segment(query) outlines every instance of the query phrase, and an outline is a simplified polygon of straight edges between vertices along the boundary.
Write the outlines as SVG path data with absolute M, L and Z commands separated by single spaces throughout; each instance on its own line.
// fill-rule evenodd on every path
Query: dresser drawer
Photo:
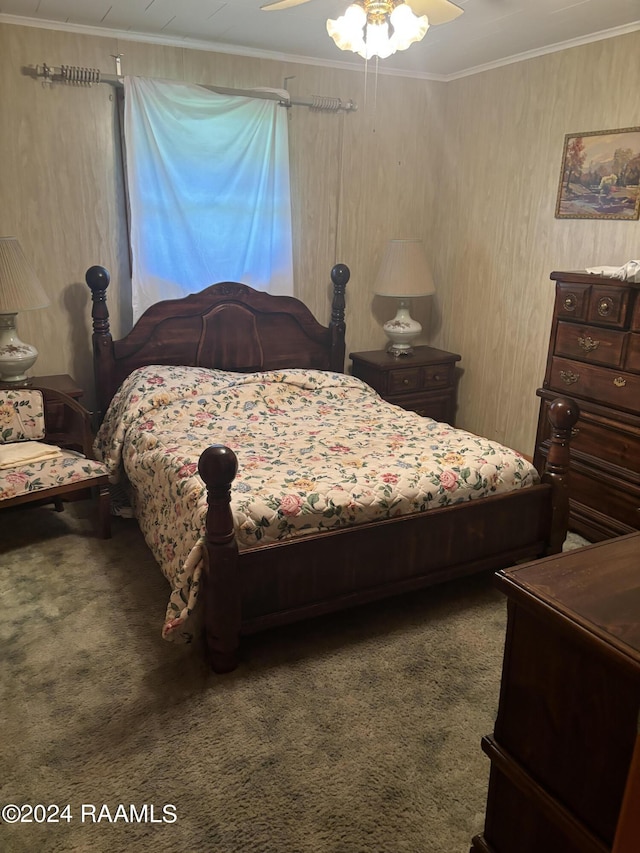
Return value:
M 589 323 L 605 324 L 613 327 L 623 328 L 627 320 L 631 294 L 629 289 L 592 286 L 587 319 Z
M 632 320 L 631 327 L 634 331 L 640 332 L 640 293 L 636 293 L 635 306 Z
M 611 420 L 588 410 L 583 404 L 578 421 L 571 437 L 571 454 L 601 471 L 611 471 L 613 466 L 623 470 L 625 479 L 635 482 L 640 488 L 640 424 L 636 424 Z M 538 437 L 540 442 L 544 442 L 546 454 L 551 437 L 551 427 L 548 416 L 550 400 L 545 400 L 542 405 L 541 420 L 543 428 Z
M 550 388 L 572 396 L 586 397 L 599 403 L 632 412 L 640 412 L 640 375 L 625 373 L 597 366 L 555 357 L 552 361 Z
M 569 318 L 575 321 L 585 321 L 587 317 L 589 290 L 590 289 L 588 285 L 558 283 L 556 290 L 556 302 L 555 311 L 558 317 L 564 317 Z
M 613 367 L 621 367 L 623 363 L 623 347 L 626 336 L 624 332 L 587 326 L 559 321 L 557 332 L 555 348 L 556 355 L 573 359 L 577 359 Z
M 629 343 L 625 365 L 626 369 L 632 371 L 640 373 L 640 333 L 633 333 L 629 335 Z
M 612 477 L 603 477 L 599 471 L 588 466 L 576 463 L 571 466 L 569 494 L 571 501 L 592 509 L 596 513 L 601 513 L 613 517 L 619 524 L 626 525 L 629 529 L 640 530 L 640 487 L 636 484 L 627 482 L 617 481 Z
M 589 455 L 596 459 L 604 459 L 605 466 L 614 465 L 634 473 L 640 477 L 640 433 L 629 431 L 625 431 L 621 428 L 611 429 L 589 421 L 585 417 L 580 417 L 571 444 L 572 451 Z

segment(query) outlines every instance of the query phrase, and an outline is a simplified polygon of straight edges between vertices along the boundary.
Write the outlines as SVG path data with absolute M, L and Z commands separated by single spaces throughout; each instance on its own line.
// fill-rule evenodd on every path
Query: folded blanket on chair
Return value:
M 59 447 L 36 441 L 27 441 L 8 444 L 0 445 L 0 469 L 12 468 L 24 464 L 29 464 L 40 461 L 48 460 L 64 455 Z

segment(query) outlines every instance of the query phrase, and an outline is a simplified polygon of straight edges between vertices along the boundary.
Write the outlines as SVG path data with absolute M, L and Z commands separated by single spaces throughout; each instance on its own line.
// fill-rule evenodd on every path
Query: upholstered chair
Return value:
M 0 387 L 0 510 L 20 504 L 32 502 L 44 503 L 52 502 L 58 512 L 63 510 L 63 498 L 77 497 L 84 491 L 91 489 L 97 497 L 98 522 L 97 531 L 102 538 L 110 538 L 110 500 L 107 468 L 93 458 L 90 413 L 74 399 L 59 391 L 47 390 L 46 406 L 55 408 L 56 428 L 47 430 L 43 394 L 37 389 Z

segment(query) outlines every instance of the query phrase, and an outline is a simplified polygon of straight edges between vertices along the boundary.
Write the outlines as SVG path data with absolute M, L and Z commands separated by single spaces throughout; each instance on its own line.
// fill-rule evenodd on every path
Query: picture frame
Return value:
M 565 138 L 555 214 L 555 218 L 629 220 L 639 220 L 640 213 L 640 126 L 618 129 L 566 134 Z

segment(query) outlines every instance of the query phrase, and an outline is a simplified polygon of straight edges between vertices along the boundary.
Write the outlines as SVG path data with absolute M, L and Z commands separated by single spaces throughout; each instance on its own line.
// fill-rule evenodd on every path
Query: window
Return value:
M 133 317 L 135 321 L 150 304 L 163 299 L 178 298 L 219 281 L 238 281 L 272 293 L 291 294 L 293 290 L 291 218 L 286 110 L 274 101 L 216 94 L 200 86 L 129 77 L 125 78 L 125 112 L 124 129 L 131 229 Z

